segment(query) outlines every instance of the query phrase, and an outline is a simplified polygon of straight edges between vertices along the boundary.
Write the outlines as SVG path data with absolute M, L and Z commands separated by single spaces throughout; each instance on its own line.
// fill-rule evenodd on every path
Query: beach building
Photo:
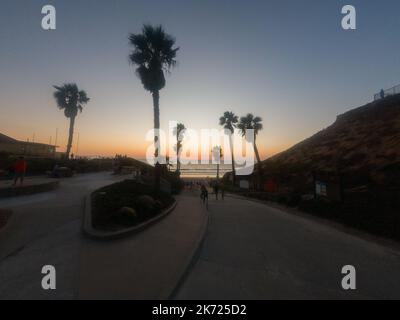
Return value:
M 47 144 L 31 142 L 27 141 L 20 141 L 0 133 L 0 152 L 13 155 L 35 157 L 50 158 L 54 158 L 56 155 L 56 146 Z

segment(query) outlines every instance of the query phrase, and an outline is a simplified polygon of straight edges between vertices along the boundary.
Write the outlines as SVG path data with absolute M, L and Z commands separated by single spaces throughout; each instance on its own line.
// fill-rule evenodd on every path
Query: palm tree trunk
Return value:
M 180 144 L 179 139 L 179 132 L 177 132 L 177 173 L 180 174 L 180 162 L 179 157 L 180 147 L 179 142 Z
M 158 158 L 160 154 L 160 143 L 159 139 L 160 119 L 159 100 L 159 91 L 154 91 L 153 94 L 153 98 L 154 118 L 154 128 L 155 132 L 154 136 L 155 152 L 156 161 L 159 163 Z
M 160 183 L 161 169 L 159 161 L 160 151 L 160 141 L 159 137 L 160 123 L 159 97 L 159 91 L 157 90 L 152 93 L 153 97 L 154 120 L 154 128 L 155 132 L 154 135 L 155 155 L 154 153 L 156 163 L 155 164 L 155 193 L 159 195 L 160 189 Z
M 256 156 L 258 168 L 258 188 L 262 187 L 261 186 L 262 180 L 262 169 L 260 157 L 258 149 L 256 143 L 256 138 L 254 138 L 254 151 Z
M 231 152 L 232 166 L 233 185 L 236 185 L 236 176 L 235 165 L 234 154 L 234 150 L 232 136 L 233 133 L 231 133 L 229 137 L 230 148 Z
M 68 159 L 70 158 L 70 154 L 72 146 L 74 130 L 75 121 L 75 117 L 71 117 L 70 120 L 69 135 L 67 147 L 66 154 L 66 159 Z

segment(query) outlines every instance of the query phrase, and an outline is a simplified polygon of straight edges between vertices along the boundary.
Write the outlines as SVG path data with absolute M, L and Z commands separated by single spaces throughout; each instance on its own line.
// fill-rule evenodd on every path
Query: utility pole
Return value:
M 58 128 L 56 128 L 56 131 L 55 142 L 54 146 L 57 147 L 58 132 Z

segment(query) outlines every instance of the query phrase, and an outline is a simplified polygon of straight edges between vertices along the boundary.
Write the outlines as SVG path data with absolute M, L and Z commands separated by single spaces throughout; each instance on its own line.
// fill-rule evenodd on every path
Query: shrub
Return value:
M 139 196 L 134 199 L 135 207 L 137 210 L 143 214 L 147 215 L 151 215 L 155 213 L 157 209 L 156 202 L 151 196 L 147 195 L 141 195 L 143 196 Z M 161 208 L 162 207 L 158 208 L 161 209 Z
M 118 224 L 124 225 L 125 226 L 129 226 L 134 225 L 138 217 L 136 210 L 132 208 L 128 207 L 123 207 L 114 214 L 114 221 Z
M 95 227 L 103 227 L 111 224 L 134 225 L 145 221 L 160 213 L 164 209 L 168 207 L 173 203 L 174 199 L 169 195 L 161 192 L 158 196 L 154 196 L 153 192 L 155 188 L 151 185 L 143 184 L 139 183 L 134 180 L 126 180 L 101 188 L 92 194 L 92 211 L 93 223 Z M 134 210 L 135 214 L 131 211 Z

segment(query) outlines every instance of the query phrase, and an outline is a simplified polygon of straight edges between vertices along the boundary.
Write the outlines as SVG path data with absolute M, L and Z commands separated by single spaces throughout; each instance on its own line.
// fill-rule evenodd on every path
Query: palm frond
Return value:
M 77 115 L 78 111 L 82 112 L 83 108 L 83 105 L 88 103 L 90 99 L 85 91 L 80 91 L 75 83 L 67 83 L 60 86 L 52 86 L 57 90 L 53 94 L 56 101 L 58 108 L 64 111 L 65 116 L 69 118 L 73 117 Z
M 150 91 L 161 90 L 165 85 L 165 79 L 164 72 L 169 72 L 171 68 L 177 64 L 176 57 L 179 48 L 174 48 L 175 43 L 175 39 L 166 33 L 161 25 L 155 27 L 151 25 L 145 24 L 142 29 L 142 34 L 129 34 L 129 41 L 133 49 L 129 55 L 129 59 L 132 64 L 137 66 L 136 73 L 141 80 L 146 90 Z

